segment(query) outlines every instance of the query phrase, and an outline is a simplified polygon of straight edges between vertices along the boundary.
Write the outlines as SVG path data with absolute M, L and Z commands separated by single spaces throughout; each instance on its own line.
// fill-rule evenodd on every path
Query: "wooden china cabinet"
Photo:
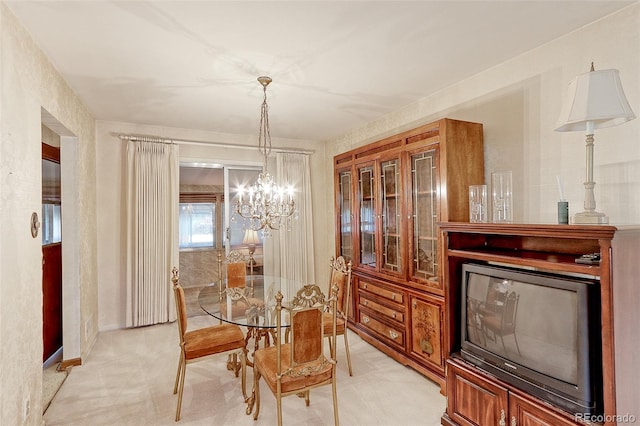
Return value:
M 449 349 L 445 340 L 445 296 L 439 248 L 442 242 L 436 222 L 468 221 L 468 185 L 484 184 L 483 139 L 482 124 L 446 119 L 437 121 L 338 155 L 334 157 L 336 222 L 336 253 L 353 262 L 352 296 L 349 327 L 370 343 L 398 361 L 415 369 L 444 387 L 445 356 Z

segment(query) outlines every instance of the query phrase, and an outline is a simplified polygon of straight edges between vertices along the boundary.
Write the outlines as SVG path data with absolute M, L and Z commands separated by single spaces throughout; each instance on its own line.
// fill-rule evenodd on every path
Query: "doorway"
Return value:
M 242 184 L 246 187 L 256 179 L 261 170 L 257 168 L 185 163 L 180 165 L 179 246 L 179 266 L 181 282 L 184 287 L 188 316 L 203 314 L 197 302 L 197 296 L 202 288 L 216 282 L 220 279 L 219 261 L 232 249 L 241 251 L 248 260 L 250 255 L 259 261 L 262 257 L 262 239 L 257 244 L 251 243 L 251 255 L 249 251 L 249 243 L 245 244 L 244 231 L 242 223 L 232 220 L 234 203 L 238 187 Z
M 43 364 L 52 358 L 61 357 L 63 338 L 62 311 L 62 232 L 61 183 L 60 148 L 42 143 L 42 257 L 43 327 Z

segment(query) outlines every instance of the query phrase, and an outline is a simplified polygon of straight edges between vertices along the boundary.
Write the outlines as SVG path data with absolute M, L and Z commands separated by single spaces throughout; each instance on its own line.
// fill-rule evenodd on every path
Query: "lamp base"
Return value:
M 609 219 L 607 215 L 603 213 L 593 211 L 589 212 L 585 211 L 585 212 L 576 213 L 574 216 L 573 221 L 574 224 L 609 224 Z

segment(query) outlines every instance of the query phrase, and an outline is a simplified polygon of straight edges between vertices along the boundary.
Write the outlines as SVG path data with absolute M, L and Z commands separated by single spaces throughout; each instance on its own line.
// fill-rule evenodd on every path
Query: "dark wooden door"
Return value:
M 42 148 L 42 234 L 43 276 L 42 286 L 43 298 L 43 363 L 62 347 L 62 250 L 61 227 L 61 202 L 60 149 L 43 143 Z
M 59 349 L 62 345 L 62 290 L 61 243 L 56 243 L 43 246 L 43 283 L 42 287 L 43 295 L 43 361 L 45 361 Z

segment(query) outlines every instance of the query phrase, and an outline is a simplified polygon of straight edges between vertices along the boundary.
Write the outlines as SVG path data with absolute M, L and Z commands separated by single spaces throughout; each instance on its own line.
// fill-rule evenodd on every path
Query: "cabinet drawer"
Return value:
M 404 346 L 404 332 L 397 329 L 389 326 L 377 320 L 368 314 L 360 311 L 359 318 L 359 323 L 371 330 L 384 337 L 385 339 L 390 340 L 399 345 Z
M 482 376 L 463 367 L 457 362 L 448 360 L 446 379 L 447 383 L 447 413 L 452 420 L 460 426 L 491 425 L 505 424 L 508 412 L 508 390 L 499 384 L 487 380 Z
M 360 293 L 360 305 L 375 311 L 380 314 L 392 320 L 397 322 L 404 323 L 405 318 L 404 311 L 387 307 L 370 299 L 364 293 Z
M 378 296 L 400 304 L 404 304 L 404 293 L 400 291 L 395 291 L 379 285 L 361 279 L 359 282 L 359 288 L 368 292 L 374 294 Z

